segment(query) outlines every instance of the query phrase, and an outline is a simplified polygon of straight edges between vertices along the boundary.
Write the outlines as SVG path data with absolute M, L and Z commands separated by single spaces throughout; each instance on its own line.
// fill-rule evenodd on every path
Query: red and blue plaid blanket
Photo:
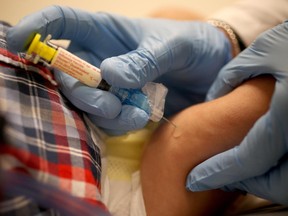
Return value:
M 101 162 L 100 151 L 97 145 L 92 139 L 88 128 L 83 119 L 82 113 L 78 110 L 64 98 L 53 83 L 51 72 L 42 66 L 31 65 L 19 55 L 8 52 L 5 39 L 6 32 L 9 27 L 4 24 L 0 24 L 0 114 L 5 118 L 6 122 L 3 133 L 5 137 L 1 137 L 2 142 L 0 146 L 0 173 L 2 189 L 0 208 L 0 215 L 62 215 L 69 210 L 69 215 L 87 215 L 108 215 L 104 206 L 101 201 L 100 188 Z

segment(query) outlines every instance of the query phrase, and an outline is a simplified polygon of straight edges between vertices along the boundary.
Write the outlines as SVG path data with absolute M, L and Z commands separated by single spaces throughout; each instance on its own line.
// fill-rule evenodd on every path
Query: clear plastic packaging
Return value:
M 159 83 L 148 82 L 142 89 L 128 89 L 118 88 L 111 86 L 109 90 L 109 91 L 115 95 L 121 100 L 122 104 L 125 104 L 135 106 L 145 111 L 149 116 L 150 120 L 154 121 L 152 122 L 157 122 L 161 120 L 163 116 L 164 112 L 165 99 L 168 91 L 166 87 L 163 85 Z

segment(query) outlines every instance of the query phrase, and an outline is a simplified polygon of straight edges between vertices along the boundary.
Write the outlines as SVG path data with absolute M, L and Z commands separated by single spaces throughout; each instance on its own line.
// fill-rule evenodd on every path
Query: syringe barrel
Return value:
M 75 78 L 81 82 L 91 87 L 98 87 L 102 79 L 100 69 L 92 65 L 76 56 L 64 49 L 60 47 L 59 47 L 56 52 L 50 64 L 52 67 L 56 68 L 61 71 L 66 73 L 71 76 Z
M 41 35 L 36 34 L 28 49 L 27 54 L 33 58 L 31 59 L 35 64 L 40 59 L 52 67 L 73 77 L 88 86 L 108 91 L 118 97 L 122 104 L 134 106 L 139 108 L 145 111 L 152 121 L 158 122 L 163 116 L 164 103 L 167 91 L 167 89 L 162 85 L 154 83 L 147 83 L 143 89 L 131 89 L 119 88 L 112 86 L 112 87 L 104 80 L 102 78 L 100 69 L 85 61 L 61 47 L 55 45 L 48 41 L 49 36 L 42 42 L 40 41 Z
M 41 34 L 36 34 L 29 47 L 27 51 L 28 56 L 33 58 L 29 60 L 31 60 L 36 64 L 39 59 L 46 62 L 49 65 L 63 72 L 68 74 L 83 83 L 91 87 L 98 87 L 102 79 L 100 69 L 85 61 L 75 55 L 60 47 L 53 44 L 48 39 L 52 37 L 49 34 L 44 41 L 40 41 L 41 37 Z

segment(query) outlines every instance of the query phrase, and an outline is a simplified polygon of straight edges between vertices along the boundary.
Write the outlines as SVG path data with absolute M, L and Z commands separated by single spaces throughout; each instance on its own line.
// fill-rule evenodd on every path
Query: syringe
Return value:
M 111 86 L 104 80 L 102 78 L 100 69 L 92 65 L 61 47 L 57 46 L 50 41 L 52 37 L 49 34 L 42 43 L 40 40 L 41 36 L 40 34 L 36 34 L 29 47 L 26 54 L 26 58 L 36 64 L 41 62 L 50 67 L 55 68 L 60 71 L 64 72 L 80 81 L 80 82 L 91 87 L 100 89 L 111 92 L 113 94 L 118 97 L 122 104 L 128 104 L 139 108 L 145 111 L 149 116 L 151 121 L 157 122 L 161 120 L 163 116 L 165 99 L 167 93 L 167 89 L 164 85 L 156 83 L 151 83 L 142 89 L 131 89 L 119 88 Z

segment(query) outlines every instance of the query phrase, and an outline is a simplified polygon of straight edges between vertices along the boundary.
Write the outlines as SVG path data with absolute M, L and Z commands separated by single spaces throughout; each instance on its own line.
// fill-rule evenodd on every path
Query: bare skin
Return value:
M 213 190 L 206 192 L 190 192 L 185 189 L 186 178 L 190 170 L 198 164 L 216 154 L 229 149 L 240 143 L 257 119 L 265 113 L 269 107 L 270 100 L 274 90 L 274 78 L 267 76 L 263 76 L 247 81 L 230 93 L 222 97 L 212 101 L 193 106 L 182 111 L 170 119 L 178 126 L 175 128 L 169 124 L 163 124 L 158 128 L 147 145 L 143 155 L 141 169 L 141 177 L 144 199 L 146 210 L 148 216 L 157 216 L 161 215 L 170 216 L 183 216 L 187 215 L 191 216 L 212 215 L 219 214 L 219 210 L 230 204 L 240 194 L 232 193 L 228 193 L 218 190 Z
M 180 7 L 170 6 L 165 6 L 156 10 L 149 14 L 150 17 L 158 18 L 162 18 L 178 20 L 204 20 L 204 16 L 203 15 L 189 9 Z

